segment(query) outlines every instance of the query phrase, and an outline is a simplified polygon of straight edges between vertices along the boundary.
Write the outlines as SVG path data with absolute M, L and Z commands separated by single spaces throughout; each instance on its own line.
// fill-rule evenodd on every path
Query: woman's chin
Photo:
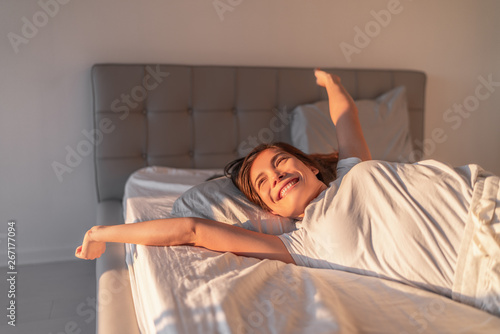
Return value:
M 306 207 L 302 204 L 304 203 L 296 202 L 295 202 L 288 205 L 288 208 L 277 210 L 277 214 L 283 217 L 290 218 L 294 219 L 298 217 L 303 216 L 305 208 Z

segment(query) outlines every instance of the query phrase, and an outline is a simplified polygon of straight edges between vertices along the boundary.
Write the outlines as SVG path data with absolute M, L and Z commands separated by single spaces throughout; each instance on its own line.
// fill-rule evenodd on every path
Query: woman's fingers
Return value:
M 324 78 L 324 72 L 317 68 L 314 73 L 316 78 L 316 83 L 320 86 L 324 86 L 324 82 L 323 84 Z
M 86 259 L 82 256 L 82 246 L 79 246 L 76 248 L 75 255 L 78 258 Z
M 100 250 L 102 249 L 97 249 L 91 252 L 83 251 L 82 250 L 82 246 L 80 246 L 76 249 L 75 254 L 75 256 L 82 259 L 89 260 L 93 260 L 100 257 L 102 254 L 104 252 Z
M 329 82 L 331 82 L 335 84 L 340 84 L 340 79 L 341 78 L 336 75 L 325 72 L 318 68 L 316 68 L 315 71 L 316 81 L 319 86 L 325 87 L 328 83 Z
M 88 255 L 86 249 L 84 252 L 83 247 L 83 245 L 82 245 L 78 247 L 77 248 L 75 252 L 75 256 L 82 259 L 86 259 L 86 260 L 90 259 Z

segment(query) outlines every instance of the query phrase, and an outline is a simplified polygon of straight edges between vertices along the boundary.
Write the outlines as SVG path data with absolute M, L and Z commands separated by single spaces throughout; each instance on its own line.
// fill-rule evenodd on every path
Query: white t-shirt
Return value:
M 340 160 L 337 169 L 338 178 L 306 208 L 304 217 L 297 230 L 279 236 L 298 265 L 319 268 L 329 268 L 394 280 L 449 296 L 451 292 L 458 252 L 462 238 L 472 196 L 472 189 L 480 169 L 476 164 L 454 168 L 431 159 L 413 164 L 393 163 L 378 161 L 361 162 L 357 157 Z

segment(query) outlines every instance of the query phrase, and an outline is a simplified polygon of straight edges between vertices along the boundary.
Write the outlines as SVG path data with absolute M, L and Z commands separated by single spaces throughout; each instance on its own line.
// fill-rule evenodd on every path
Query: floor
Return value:
M 16 327 L 8 325 L 7 311 L 5 307 L 9 305 L 10 301 L 8 293 L 10 287 L 6 267 L 0 267 L 0 303 L 2 311 L 0 326 L 0 333 L 5 334 L 13 333 L 28 334 L 68 334 L 73 333 L 86 334 L 95 333 L 95 310 L 96 300 L 95 261 L 89 261 L 76 259 L 71 261 L 32 265 L 17 266 L 17 272 L 15 285 Z

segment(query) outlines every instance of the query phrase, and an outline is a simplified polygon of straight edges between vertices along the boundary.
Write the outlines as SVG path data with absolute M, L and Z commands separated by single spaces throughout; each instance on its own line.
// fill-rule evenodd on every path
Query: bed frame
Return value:
M 316 85 L 312 68 L 163 65 L 155 64 L 98 64 L 93 66 L 91 75 L 93 96 L 95 178 L 98 201 L 97 225 L 123 224 L 122 201 L 126 180 L 130 174 L 143 167 L 153 165 L 187 168 L 223 168 L 226 163 L 245 154 L 256 141 L 281 141 L 290 142 L 289 115 L 295 106 L 327 98 L 325 90 Z M 105 254 L 96 261 L 98 311 L 96 333 L 140 333 L 136 320 L 123 244 L 109 243 Z M 327 68 L 323 70 L 340 75 L 343 84 L 355 99 L 372 99 L 399 85 L 406 85 L 410 118 L 410 129 L 417 158 L 419 150 L 417 144 L 423 141 L 426 74 L 419 71 L 401 70 L 345 69 Z

